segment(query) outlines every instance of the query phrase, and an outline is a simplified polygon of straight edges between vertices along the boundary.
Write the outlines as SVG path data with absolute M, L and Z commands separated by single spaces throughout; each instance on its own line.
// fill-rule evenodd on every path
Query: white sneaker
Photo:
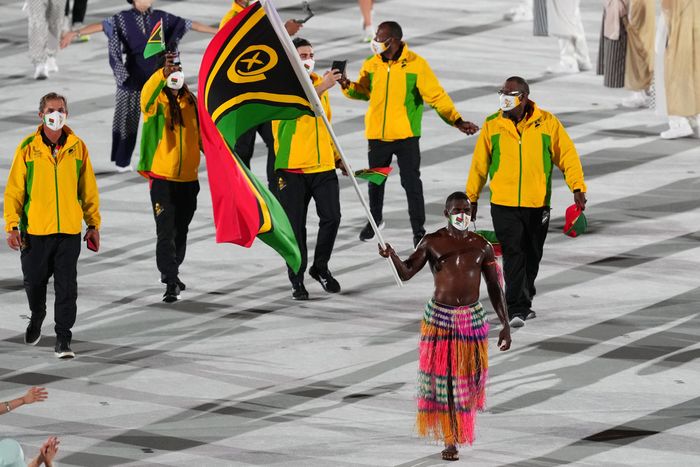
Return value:
M 566 74 L 577 73 L 581 71 L 578 64 L 574 63 L 566 63 L 560 62 L 555 65 L 548 67 L 546 71 L 551 74 Z
M 585 62 L 579 62 L 578 64 L 578 68 L 580 72 L 584 72 L 592 70 L 593 67 L 591 62 L 589 61 Z
M 117 171 L 118 173 L 122 173 L 133 172 L 133 169 L 131 165 L 128 165 L 123 167 L 117 166 Z
M 669 119 L 669 129 L 661 133 L 660 137 L 664 139 L 674 139 L 681 138 L 694 135 L 694 132 L 687 118 L 683 117 L 671 116 Z
M 363 31 L 362 38 L 362 42 L 368 43 L 371 42 L 375 35 L 374 29 L 373 29 L 372 25 L 367 25 L 369 26 L 364 26 Z
M 519 5 L 519 6 L 512 8 L 503 16 L 504 20 L 515 22 L 525 21 L 529 21 L 533 20 L 533 13 L 532 8 L 527 8 L 526 5 Z
M 51 56 L 49 56 L 46 62 L 46 69 L 47 73 L 55 73 L 59 71 L 59 70 L 55 57 Z
M 42 64 L 37 64 L 35 68 L 34 77 L 35 80 L 43 80 L 48 78 L 48 75 L 46 63 L 40 63 Z
M 632 95 L 626 98 L 621 101 L 621 105 L 626 108 L 633 108 L 631 109 L 640 108 L 649 108 L 651 103 L 651 99 L 649 95 L 644 91 L 639 91 L 637 92 L 633 92 Z

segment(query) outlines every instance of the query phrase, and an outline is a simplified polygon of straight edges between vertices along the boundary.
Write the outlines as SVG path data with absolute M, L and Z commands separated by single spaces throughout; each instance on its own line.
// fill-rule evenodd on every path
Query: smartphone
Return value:
M 336 69 L 340 72 L 343 78 L 347 77 L 346 76 L 346 70 L 347 60 L 334 60 L 331 66 L 331 70 Z
M 302 7 L 303 11 L 306 15 L 307 16 L 303 19 L 295 19 L 294 21 L 298 23 L 302 24 L 306 22 L 314 16 L 314 14 L 310 7 L 308 1 L 303 1 L 302 3 Z
M 87 248 L 92 251 L 97 253 L 98 249 L 97 245 L 93 242 L 91 238 L 87 238 L 86 240 Z
M 175 65 L 179 65 L 181 64 L 180 55 L 179 51 L 173 53 L 177 54 L 176 55 L 173 59 L 173 64 Z

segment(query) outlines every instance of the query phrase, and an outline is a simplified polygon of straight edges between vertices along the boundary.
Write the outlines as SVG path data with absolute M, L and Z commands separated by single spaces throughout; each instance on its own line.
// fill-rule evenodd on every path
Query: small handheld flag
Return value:
M 143 54 L 144 58 L 148 58 L 164 51 L 165 51 L 165 45 L 164 36 L 162 28 L 162 18 L 154 27 L 148 40 L 145 48 Z
M 587 229 L 587 219 L 580 208 L 577 204 L 573 204 L 568 207 L 565 213 L 565 224 L 563 230 L 565 234 L 571 237 L 576 237 L 584 233 Z
M 377 167 L 375 168 L 362 169 L 354 172 L 354 175 L 358 178 L 364 179 L 376 185 L 380 185 L 384 183 L 392 169 L 391 167 Z

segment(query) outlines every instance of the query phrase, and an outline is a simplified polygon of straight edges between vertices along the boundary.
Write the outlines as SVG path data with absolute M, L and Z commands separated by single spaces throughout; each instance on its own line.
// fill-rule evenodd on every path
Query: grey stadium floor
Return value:
M 109 161 L 114 87 L 103 34 L 59 54 L 60 72 L 45 82 L 33 81 L 26 51 L 26 21 L 16 1 L 0 0 L 0 148 L 0 188 L 4 186 L 15 146 L 35 128 L 37 99 L 51 89 L 67 95 L 70 106 L 69 125 L 87 142 L 98 177 L 103 219 L 101 253 L 83 252 L 79 264 L 79 315 L 74 331 L 75 361 L 56 361 L 50 317 L 38 348 L 21 343 L 28 312 L 17 253 L 0 247 L 0 401 L 15 397 L 31 385 L 47 386 L 50 399 L 0 417 L 0 436 L 16 437 L 30 454 L 52 433 L 61 436 L 60 466 L 192 466 L 267 465 L 300 466 L 440 466 L 439 445 L 417 438 L 414 428 L 418 330 L 423 307 L 433 288 L 427 270 L 399 290 L 373 244 L 357 241 L 364 220 L 360 205 L 346 179 L 341 184 L 342 222 L 331 266 L 344 293 L 329 297 L 309 278 L 310 302 L 293 302 L 282 260 L 258 241 L 249 249 L 215 243 L 206 169 L 202 163 L 199 207 L 191 226 L 188 254 L 181 274 L 188 287 L 180 303 L 164 305 L 154 258 L 154 227 L 145 180 L 134 173 L 116 174 Z M 516 0 L 440 1 L 384 0 L 375 5 L 375 20 L 396 19 L 404 26 L 407 43 L 427 58 L 465 118 L 479 124 L 497 108 L 496 90 L 506 76 L 521 75 L 532 82 L 532 99 L 561 118 L 580 151 L 588 186 L 590 233 L 575 239 L 562 235 L 563 213 L 572 200 L 559 174 L 554 182 L 552 222 L 538 282 L 537 318 L 515 333 L 512 351 L 496 351 L 497 321 L 488 304 L 492 329 L 488 410 L 478 418 L 477 442 L 462 451 L 462 462 L 480 466 L 626 465 L 665 466 L 700 465 L 700 363 L 700 283 L 699 139 L 663 140 L 658 137 L 666 123 L 651 110 L 624 110 L 618 105 L 626 92 L 604 88 L 595 74 L 547 75 L 544 71 L 558 56 L 554 38 L 532 38 L 531 23 L 506 23 L 500 17 Z M 424 119 L 422 167 L 429 230 L 442 226 L 442 202 L 450 192 L 464 188 L 474 142 L 427 111 Z M 321 70 L 336 58 L 349 58 L 349 76 L 355 76 L 369 48 L 359 41 L 359 11 L 354 0 L 312 1 L 317 14 L 299 34 L 313 42 Z M 364 103 L 344 99 L 336 88 L 331 93 L 335 127 L 354 168 L 366 167 L 363 125 Z M 387 182 L 385 238 L 405 256 L 412 250 L 404 193 L 395 174 Z M 162 9 L 214 25 L 227 9 L 229 1 L 158 1 Z M 181 45 L 186 76 L 194 80 L 208 36 L 191 31 Z M 583 13 L 589 45 L 595 62 L 600 24 L 600 1 L 583 0 Z M 90 0 L 87 22 L 97 21 L 126 6 L 125 2 Z M 284 19 L 300 15 L 296 2 L 279 2 Z M 264 147 L 257 147 L 253 169 L 264 178 Z M 480 227 L 489 228 L 488 202 L 480 207 Z M 310 250 L 314 245 L 316 216 L 312 207 L 309 223 Z

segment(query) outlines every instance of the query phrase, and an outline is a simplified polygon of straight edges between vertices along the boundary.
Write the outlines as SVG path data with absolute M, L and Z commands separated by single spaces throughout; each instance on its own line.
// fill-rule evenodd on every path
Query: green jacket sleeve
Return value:
M 371 82 L 369 73 L 366 65 L 370 60 L 366 60 L 363 64 L 356 82 L 351 82 L 348 88 L 342 90 L 344 95 L 348 98 L 369 101 L 371 90 Z
M 141 110 L 145 117 L 156 114 L 157 106 L 156 104 L 158 96 L 166 84 L 166 79 L 161 68 L 153 74 L 143 86 L 141 94 Z

